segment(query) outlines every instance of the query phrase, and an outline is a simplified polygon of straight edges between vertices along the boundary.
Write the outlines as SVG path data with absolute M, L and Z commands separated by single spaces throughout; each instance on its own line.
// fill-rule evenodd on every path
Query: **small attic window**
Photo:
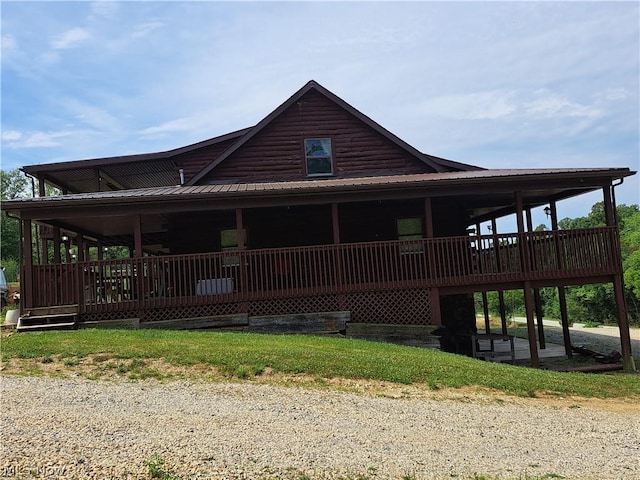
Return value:
M 331 149 L 331 139 L 325 138 L 319 139 L 304 139 L 305 149 L 305 155 L 307 176 L 327 176 L 333 174 L 333 165 Z

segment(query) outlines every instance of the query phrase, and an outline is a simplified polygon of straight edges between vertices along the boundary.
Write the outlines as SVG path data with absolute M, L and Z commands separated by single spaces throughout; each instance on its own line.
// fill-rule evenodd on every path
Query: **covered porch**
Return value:
M 568 171 L 468 172 L 292 182 L 168 187 L 44 197 L 11 206 L 20 215 L 24 237 L 23 310 L 64 305 L 76 305 L 80 323 L 135 318 L 145 323 L 240 314 L 260 316 L 347 311 L 351 322 L 371 324 L 452 326 L 466 336 L 475 327 L 472 293 L 523 289 L 527 307 L 532 363 L 537 363 L 537 343 L 534 319 L 535 290 L 540 287 L 612 282 L 616 290 L 623 354 L 630 359 L 630 347 L 625 348 L 628 326 L 621 296 L 621 266 L 611 180 L 630 173 L 616 170 Z M 608 227 L 591 229 L 558 230 L 556 202 L 593 189 L 603 191 Z M 531 209 L 549 205 L 552 230 L 533 231 Z M 42 236 L 41 261 L 34 255 L 33 225 L 47 225 L 49 234 Z M 496 218 L 515 214 L 517 232 L 497 233 Z M 115 245 L 128 246 L 129 258 L 105 259 L 104 248 Z M 492 223 L 491 235 L 478 235 L 482 222 Z M 67 258 L 70 241 L 77 249 L 77 259 Z

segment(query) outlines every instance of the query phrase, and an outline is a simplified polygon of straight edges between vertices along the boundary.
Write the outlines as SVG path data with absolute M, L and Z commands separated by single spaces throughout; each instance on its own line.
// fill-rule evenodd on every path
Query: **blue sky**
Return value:
M 422 152 L 489 168 L 618 167 L 639 168 L 639 64 L 640 54 L 638 2 L 172 2 L 2 2 L 2 169 L 31 164 L 167 150 L 254 125 L 312 78 Z M 559 216 L 585 215 L 601 193 L 559 203 Z M 616 189 L 618 203 L 640 203 L 638 174 Z

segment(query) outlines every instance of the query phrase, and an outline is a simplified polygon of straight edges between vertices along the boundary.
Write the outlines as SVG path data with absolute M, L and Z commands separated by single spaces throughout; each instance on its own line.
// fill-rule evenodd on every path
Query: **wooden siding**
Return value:
M 236 139 L 231 139 L 216 144 L 194 150 L 180 155 L 175 158 L 176 165 L 180 168 L 184 169 L 185 181 L 187 182 L 195 175 L 211 163 L 225 150 L 238 140 Z
M 335 177 L 348 177 L 387 174 L 413 174 L 434 172 L 426 164 L 388 140 L 319 93 L 311 91 L 274 120 L 245 145 L 218 166 L 199 183 L 204 184 L 219 181 L 237 180 L 255 182 L 285 180 L 283 181 L 306 179 L 303 142 L 305 138 L 331 138 Z

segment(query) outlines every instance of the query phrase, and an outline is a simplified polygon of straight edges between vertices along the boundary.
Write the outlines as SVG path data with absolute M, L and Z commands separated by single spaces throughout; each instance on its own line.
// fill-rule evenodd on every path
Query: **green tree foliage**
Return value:
M 632 324 L 640 324 L 640 211 L 637 205 L 628 205 L 622 204 L 617 206 L 616 213 L 620 231 L 621 254 L 624 274 L 625 294 L 629 319 Z M 612 283 L 566 288 L 567 311 L 570 322 L 616 323 L 616 308 Z M 558 225 L 560 229 L 591 228 L 606 226 L 606 222 L 603 202 L 595 203 L 586 217 L 566 218 L 559 221 Z M 557 288 L 543 288 L 540 293 L 545 318 L 560 318 L 560 311 Z M 507 315 L 524 315 L 523 291 L 504 292 Z M 488 292 L 488 305 L 491 316 L 499 316 L 498 296 L 496 292 Z M 482 312 L 481 296 L 476 294 L 476 312 Z
M 18 220 L 8 217 L 4 212 L 0 212 L 0 242 L 1 246 L 0 257 L 5 264 L 8 259 L 17 260 L 19 255 L 19 224 Z M 0 201 L 29 197 L 29 183 L 27 178 L 17 169 L 9 171 L 0 170 Z
M 616 213 L 620 231 L 621 253 L 623 266 L 625 286 L 625 297 L 631 323 L 640 324 L 640 211 L 637 205 L 628 205 L 622 204 L 617 206 Z M 613 286 L 609 284 L 597 284 L 571 288 L 567 290 L 567 307 L 570 320 L 574 322 L 596 322 L 603 323 L 616 321 L 616 309 L 613 297 Z M 601 227 L 606 225 L 604 209 L 604 202 L 595 203 L 586 217 L 566 218 L 558 222 L 560 229 Z M 551 316 L 558 312 L 557 299 L 550 295 L 545 304 L 545 314 Z

